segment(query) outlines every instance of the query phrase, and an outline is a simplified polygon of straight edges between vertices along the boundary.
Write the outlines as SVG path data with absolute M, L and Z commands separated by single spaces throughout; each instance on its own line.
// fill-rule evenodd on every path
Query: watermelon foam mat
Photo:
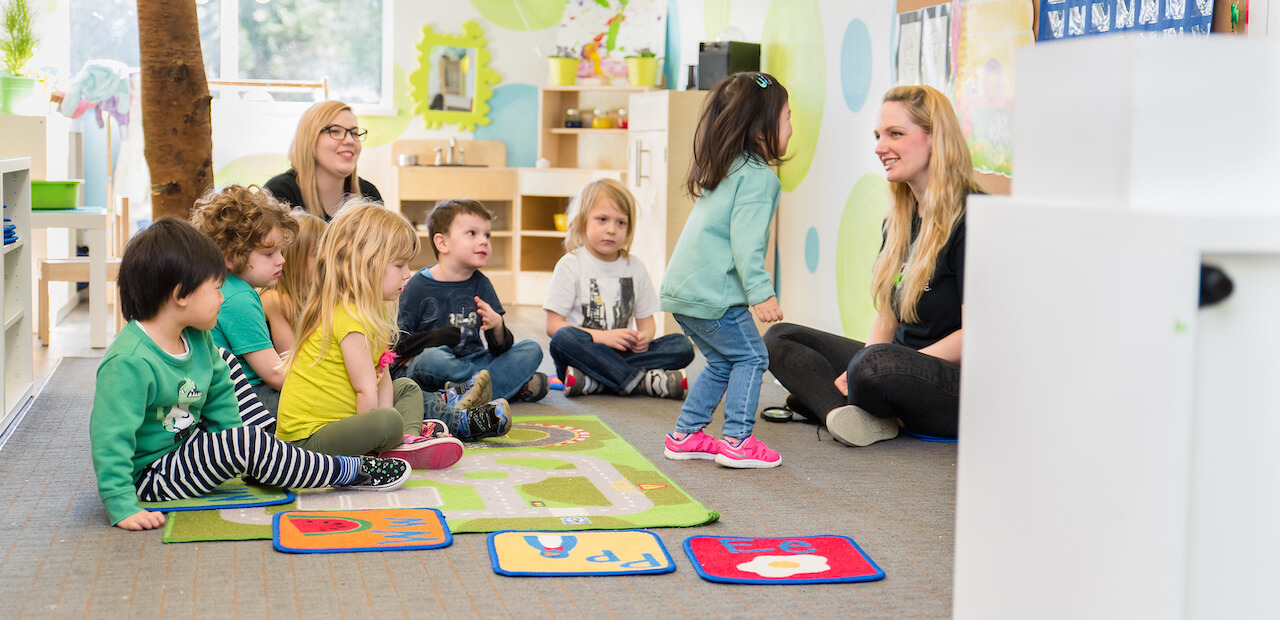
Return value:
M 609 576 L 668 573 L 675 570 L 675 564 L 659 538 L 651 532 L 640 530 L 621 530 L 615 531 L 554 532 L 548 531 L 503 531 L 490 534 L 487 540 L 491 562 L 496 573 L 509 576 L 543 577 L 564 576 Z
M 883 580 L 885 574 L 858 546 L 851 538 L 831 535 L 801 537 L 769 538 L 707 536 L 694 536 L 686 539 L 683 544 L 686 553 L 700 576 L 707 581 L 761 585 L 778 584 L 813 584 Z
M 407 508 L 403 509 L 383 509 L 311 512 L 305 511 L 289 511 L 278 513 L 273 518 L 273 545 L 279 551 L 293 553 L 338 553 L 366 551 L 420 550 L 444 547 L 452 544 L 452 534 L 439 511 L 428 508 Z

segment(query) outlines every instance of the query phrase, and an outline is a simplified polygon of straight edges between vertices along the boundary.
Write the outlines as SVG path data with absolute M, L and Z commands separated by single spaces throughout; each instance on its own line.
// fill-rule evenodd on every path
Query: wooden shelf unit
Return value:
M 19 241 L 4 247 L 2 258 L 4 273 L 3 292 L 0 296 L 0 315 L 3 319 L 3 327 L 0 331 L 0 385 L 2 408 L 0 412 L 0 434 L 4 433 L 30 399 L 33 385 L 32 326 L 31 317 L 32 299 L 30 225 L 31 199 L 30 174 L 30 158 L 0 159 L 0 194 L 3 198 L 4 215 L 15 227 Z
M 619 170 L 626 168 L 627 129 L 594 129 L 590 126 L 594 108 L 604 109 L 616 117 L 616 110 L 627 108 L 630 95 L 656 90 L 648 87 L 575 85 L 571 86 L 540 86 L 539 91 L 539 122 L 538 151 L 541 157 L 546 158 L 554 168 L 614 169 Z M 577 109 L 581 116 L 584 128 L 567 128 L 563 125 L 567 109 Z

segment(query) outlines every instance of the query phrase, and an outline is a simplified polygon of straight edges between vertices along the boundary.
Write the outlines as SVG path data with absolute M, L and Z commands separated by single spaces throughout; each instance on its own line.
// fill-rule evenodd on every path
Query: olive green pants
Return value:
M 376 408 L 328 424 L 309 437 L 291 443 L 305 449 L 325 454 L 355 456 L 380 453 L 403 444 L 404 435 L 421 435 L 424 410 L 424 402 L 422 391 L 412 379 L 402 378 L 393 381 L 393 406 Z

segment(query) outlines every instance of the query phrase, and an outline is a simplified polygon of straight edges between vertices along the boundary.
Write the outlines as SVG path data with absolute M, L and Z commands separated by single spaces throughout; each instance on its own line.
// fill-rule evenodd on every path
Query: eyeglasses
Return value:
M 333 139 L 337 141 L 341 141 L 349 134 L 356 142 L 364 142 L 369 131 L 360 127 L 348 128 L 335 125 L 330 125 L 321 129 L 322 132 L 326 133 Z

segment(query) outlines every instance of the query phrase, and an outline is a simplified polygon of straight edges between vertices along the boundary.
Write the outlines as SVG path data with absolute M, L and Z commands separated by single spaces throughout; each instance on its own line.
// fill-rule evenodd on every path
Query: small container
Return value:
M 626 129 L 629 127 L 629 117 L 626 109 L 618 109 L 617 111 L 616 124 L 617 128 Z
M 592 128 L 599 129 L 608 129 L 614 127 L 614 122 L 605 109 L 595 109 L 591 123 Z
M 565 111 L 564 128 L 583 128 L 583 123 L 581 117 L 577 109 L 570 108 Z

